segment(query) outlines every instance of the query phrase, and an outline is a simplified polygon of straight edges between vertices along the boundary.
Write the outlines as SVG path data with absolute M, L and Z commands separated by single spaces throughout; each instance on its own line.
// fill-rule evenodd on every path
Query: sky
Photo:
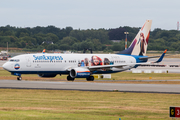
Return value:
M 121 26 L 141 27 L 147 19 L 153 19 L 151 31 L 155 29 L 155 28 L 159 28 L 167 30 L 177 30 L 177 21 L 180 21 L 180 0 L 0 0 L 0 26 L 4 26 L 8 25 L 18 27 L 31 27 L 42 26 L 46 27 L 50 24 L 59 28 L 63 28 L 71 26 L 74 29 L 96 29 L 103 28 L 107 29 L 112 28 L 117 28 Z

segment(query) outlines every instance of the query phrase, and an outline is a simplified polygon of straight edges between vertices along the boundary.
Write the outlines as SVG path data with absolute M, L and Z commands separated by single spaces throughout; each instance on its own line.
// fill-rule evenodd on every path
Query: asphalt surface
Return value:
M 8 80 L 0 80 L 0 88 L 21 89 L 38 89 L 57 90 L 71 90 L 90 91 L 113 91 L 124 92 L 128 92 L 147 93 L 161 93 L 176 94 L 180 94 L 180 85 L 164 84 L 132 84 L 114 83 L 103 83 L 85 82 L 53 82 L 35 81 L 26 81 Z

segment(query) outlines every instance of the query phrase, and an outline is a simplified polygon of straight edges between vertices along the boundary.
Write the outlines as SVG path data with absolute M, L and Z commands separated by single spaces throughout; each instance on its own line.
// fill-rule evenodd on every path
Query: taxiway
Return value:
M 164 84 L 132 84 L 114 83 L 103 83 L 85 82 L 53 82 L 35 81 L 26 81 L 8 80 L 0 80 L 0 88 L 19 89 L 39 89 L 58 90 L 71 90 L 90 91 L 112 91 L 125 92 L 129 92 L 148 93 L 163 93 L 176 94 L 180 94 L 180 85 Z

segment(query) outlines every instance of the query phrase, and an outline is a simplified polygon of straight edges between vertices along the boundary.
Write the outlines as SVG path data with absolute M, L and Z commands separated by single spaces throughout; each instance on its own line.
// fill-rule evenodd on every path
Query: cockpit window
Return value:
M 17 59 L 11 59 L 8 61 L 13 62 L 19 62 L 21 60 Z

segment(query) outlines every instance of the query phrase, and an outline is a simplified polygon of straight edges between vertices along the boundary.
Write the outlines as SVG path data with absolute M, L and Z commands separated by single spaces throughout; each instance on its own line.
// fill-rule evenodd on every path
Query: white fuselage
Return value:
M 110 54 L 63 54 L 57 53 L 51 54 L 47 53 L 43 54 L 44 53 L 40 53 L 38 54 L 25 54 L 16 56 L 10 59 L 3 66 L 4 69 L 12 73 L 29 74 L 51 73 L 62 74 L 69 74 L 69 70 L 73 68 L 82 67 L 94 66 L 103 65 L 115 65 L 132 63 L 136 63 L 136 59 L 134 57 L 126 55 Z M 91 72 L 94 73 L 109 73 L 118 72 L 133 68 L 135 66 L 133 65 L 126 65 L 128 66 L 114 67 L 106 69 L 101 69 L 93 71 Z

